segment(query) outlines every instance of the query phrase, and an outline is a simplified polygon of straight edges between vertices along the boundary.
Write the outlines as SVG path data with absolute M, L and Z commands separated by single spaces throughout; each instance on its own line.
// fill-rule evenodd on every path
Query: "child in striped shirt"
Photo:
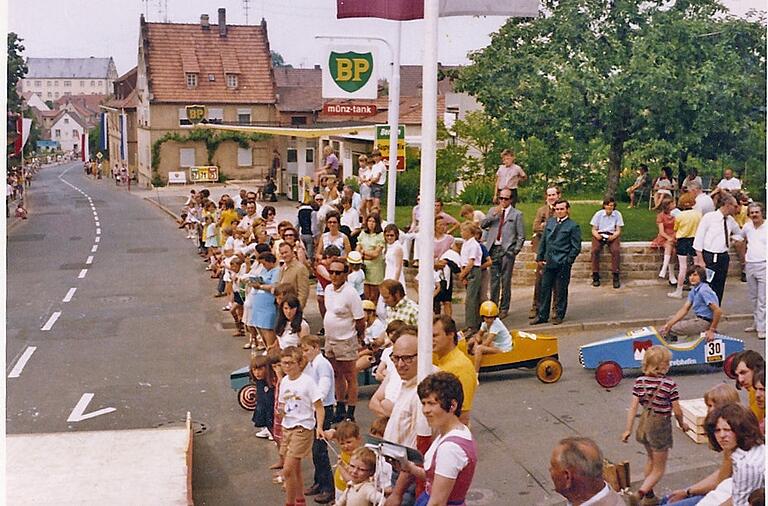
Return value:
M 647 453 L 646 476 L 635 497 L 644 506 L 654 506 L 660 503 L 653 491 L 653 487 L 661 480 L 664 473 L 669 450 L 673 446 L 671 420 L 671 416 L 673 412 L 683 432 L 688 431 L 689 427 L 684 420 L 679 403 L 679 395 L 676 383 L 665 376 L 670 367 L 671 353 L 666 347 L 657 345 L 646 350 L 643 358 L 642 375 L 635 381 L 632 400 L 627 417 L 626 429 L 622 436 L 622 441 L 626 443 L 630 436 L 638 407 L 643 408 L 636 434 L 637 441 L 644 445 Z

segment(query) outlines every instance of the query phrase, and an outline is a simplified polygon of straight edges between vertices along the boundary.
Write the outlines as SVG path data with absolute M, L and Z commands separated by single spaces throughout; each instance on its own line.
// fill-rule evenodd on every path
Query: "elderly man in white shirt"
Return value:
M 767 259 L 766 248 L 768 241 L 768 234 L 765 223 L 764 210 L 762 204 L 754 202 L 748 205 L 747 212 L 749 220 L 744 226 L 742 232 L 746 239 L 747 247 L 745 260 L 746 266 L 745 270 L 747 281 L 748 292 L 753 312 L 753 325 L 745 329 L 746 332 L 757 332 L 758 339 L 765 339 L 766 327 L 765 313 L 766 309 L 766 263 Z
M 712 279 L 708 280 L 711 287 L 717 295 L 721 307 L 730 259 L 728 251 L 731 244 L 731 237 L 735 240 L 743 240 L 743 236 L 740 228 L 733 217 L 739 210 L 739 205 L 735 198 L 726 194 L 721 200 L 721 207 L 716 211 L 705 214 L 699 224 L 694 240 L 693 247 L 696 252 L 695 264 L 704 267 L 714 272 Z
M 693 207 L 704 215 L 715 210 L 715 206 L 711 197 L 704 192 L 700 183 L 693 181 L 688 184 L 688 189 L 695 198 L 695 203 Z

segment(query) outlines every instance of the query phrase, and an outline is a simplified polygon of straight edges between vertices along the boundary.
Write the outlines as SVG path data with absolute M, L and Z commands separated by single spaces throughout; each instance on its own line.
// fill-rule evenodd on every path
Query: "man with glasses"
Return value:
M 511 292 L 511 279 L 516 256 L 523 247 L 524 241 L 523 214 L 512 206 L 512 191 L 508 188 L 502 188 L 499 193 L 499 205 L 491 209 L 486 217 L 480 222 L 480 226 L 486 230 L 485 245 L 489 252 L 492 262 L 490 273 L 490 299 L 500 307 L 499 319 L 505 319 L 508 315 Z
M 358 391 L 357 377 L 355 365 L 358 357 L 358 349 L 363 346 L 365 335 L 365 316 L 362 306 L 362 302 L 354 287 L 347 283 L 348 266 L 345 260 L 338 258 L 331 261 L 327 268 L 332 282 L 325 287 L 324 296 L 326 310 L 323 322 L 325 333 L 325 354 L 333 366 L 337 401 L 335 420 L 340 421 L 347 419 L 354 420 Z

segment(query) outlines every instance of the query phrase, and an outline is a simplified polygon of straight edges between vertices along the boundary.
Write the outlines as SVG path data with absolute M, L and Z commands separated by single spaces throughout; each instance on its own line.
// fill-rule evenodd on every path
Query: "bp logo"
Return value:
M 186 106 L 186 110 L 187 118 L 192 124 L 197 124 L 203 121 L 206 117 L 206 106 L 202 105 L 193 105 L 189 106 Z
M 341 53 L 331 52 L 329 60 L 329 68 L 332 78 L 337 85 L 345 91 L 351 93 L 358 91 L 367 84 L 371 77 L 373 69 L 373 57 L 372 53 L 361 53 L 351 52 Z

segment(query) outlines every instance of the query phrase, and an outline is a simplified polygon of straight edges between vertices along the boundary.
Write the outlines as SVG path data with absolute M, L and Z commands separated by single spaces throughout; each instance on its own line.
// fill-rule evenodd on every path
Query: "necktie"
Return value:
M 500 241 L 501 240 L 502 230 L 505 218 L 506 209 L 502 208 L 501 218 L 500 218 L 498 231 L 497 234 L 496 241 Z
M 723 216 L 723 227 L 725 240 L 726 250 L 730 247 L 729 234 L 729 232 L 727 222 L 727 216 Z

